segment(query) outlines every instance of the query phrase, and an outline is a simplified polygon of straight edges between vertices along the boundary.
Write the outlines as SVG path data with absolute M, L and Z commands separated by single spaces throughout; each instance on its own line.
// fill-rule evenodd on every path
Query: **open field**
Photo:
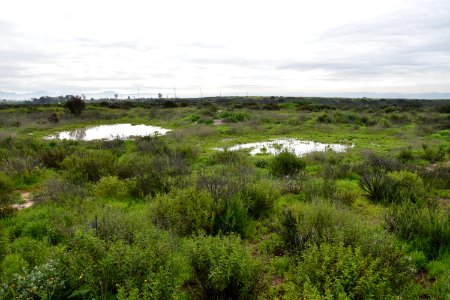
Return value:
M 450 100 L 394 100 L 295 98 L 227 98 L 120 101 L 87 101 L 85 110 L 78 116 L 69 113 L 62 104 L 0 104 L 0 299 L 6 299 L 186 299 L 450 299 Z M 120 123 L 143 124 L 171 129 L 165 136 L 90 142 L 47 140 L 43 138 L 57 132 L 95 125 Z M 244 150 L 230 151 L 226 149 L 237 144 L 260 142 L 286 138 L 349 146 L 345 152 L 313 152 L 300 157 L 284 152 L 274 156 L 267 153 L 252 156 Z M 47 119 L 56 112 L 58 123 Z

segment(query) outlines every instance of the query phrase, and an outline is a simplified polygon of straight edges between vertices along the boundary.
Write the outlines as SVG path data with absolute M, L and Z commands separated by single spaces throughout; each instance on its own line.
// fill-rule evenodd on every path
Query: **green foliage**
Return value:
M 263 277 L 262 268 L 259 262 L 253 259 L 248 251 L 242 246 L 240 238 L 231 235 L 214 237 L 206 236 L 200 236 L 192 239 L 188 245 L 188 258 L 189 264 L 192 269 L 192 276 L 190 286 L 191 294 L 194 298 L 209 299 L 242 299 L 255 298 L 263 292 Z
M 5 299 L 57 299 L 66 298 L 68 295 L 66 288 L 66 284 L 63 278 L 62 269 L 56 261 L 51 260 L 41 265 L 34 267 L 29 273 L 21 274 L 15 274 L 11 280 L 10 280 L 0 288 L 0 298 Z
M 125 181 L 121 180 L 116 176 L 107 176 L 101 178 L 94 187 L 94 192 L 97 197 L 110 198 L 120 199 L 128 197 L 130 193 L 129 183 Z
M 435 147 L 431 147 L 423 143 L 422 147 L 424 152 L 422 156 L 425 160 L 427 160 L 431 162 L 437 162 L 445 160 L 446 155 L 444 146 Z
M 417 174 L 406 171 L 391 172 L 387 173 L 378 171 L 374 172 L 364 173 L 359 183 L 361 188 L 369 199 L 374 202 L 389 203 L 398 203 L 404 201 L 410 201 L 414 203 L 425 202 L 427 197 L 422 179 Z
M 306 167 L 306 163 L 302 159 L 298 157 L 293 153 L 288 151 L 289 150 L 284 150 L 275 156 L 270 163 L 269 168 L 271 174 L 279 177 L 292 176 L 297 174 Z
M 219 115 L 219 117 L 223 119 L 227 122 L 233 122 L 231 123 L 242 122 L 250 119 L 250 114 L 246 111 L 236 111 L 224 110 L 226 111 L 222 111 Z
M 98 181 L 101 177 L 114 174 L 115 170 L 115 158 L 111 152 L 106 150 L 87 150 L 76 152 L 64 159 L 61 165 L 67 172 L 68 177 L 76 182 L 93 181 Z
M 85 103 L 80 97 L 76 96 L 71 96 L 69 100 L 68 100 L 64 103 L 64 107 L 67 111 L 76 116 L 80 116 L 85 109 Z
M 285 246 L 285 250 L 289 253 L 297 253 L 303 251 L 309 244 L 332 243 L 341 243 L 344 245 L 357 245 L 364 237 L 365 233 L 365 229 L 359 222 L 355 222 L 355 218 L 352 212 L 342 209 L 338 209 L 327 203 L 315 203 L 310 205 L 305 205 L 298 211 L 285 210 L 280 217 L 280 234 L 283 240 Z
M 275 186 L 274 184 L 267 180 L 264 180 L 250 185 L 245 188 L 241 193 L 242 198 L 245 204 L 248 209 L 250 216 L 257 218 L 267 215 L 273 207 L 275 202 L 280 196 L 279 190 Z
M 308 299 L 314 296 L 323 299 L 379 299 L 392 298 L 402 294 L 402 290 L 409 286 L 412 270 L 406 261 L 402 263 L 402 269 L 394 268 L 386 263 L 385 259 L 381 258 L 375 258 L 369 255 L 367 256 L 358 248 L 345 246 L 342 244 L 321 244 L 320 246 L 314 245 L 308 248 L 302 253 L 301 258 L 296 268 L 293 280 L 296 283 L 303 298 Z
M 150 217 L 153 223 L 162 228 L 171 230 L 176 233 L 183 235 L 188 235 L 201 232 L 212 233 L 213 229 L 215 214 L 212 198 L 210 194 L 203 190 L 198 191 L 193 188 L 186 188 L 188 189 L 178 190 L 165 195 L 159 195 L 152 199 L 150 205 Z
M 239 151 L 231 151 L 225 148 L 223 151 L 218 151 L 214 152 L 210 159 L 211 164 L 227 164 L 231 165 L 233 164 L 238 165 L 236 164 L 244 165 L 248 164 L 248 162 L 247 158 L 244 153 L 243 153 Z
M 435 257 L 444 249 L 450 245 L 450 215 L 437 207 L 418 206 L 412 203 L 406 202 L 394 206 L 387 210 L 384 217 L 384 226 L 387 230 L 396 234 L 403 239 L 412 242 L 414 246 L 423 251 L 430 257 Z

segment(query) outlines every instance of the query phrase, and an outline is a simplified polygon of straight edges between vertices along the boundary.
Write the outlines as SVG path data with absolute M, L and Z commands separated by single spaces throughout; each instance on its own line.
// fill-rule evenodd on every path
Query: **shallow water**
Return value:
M 128 139 L 135 136 L 161 135 L 165 135 L 170 130 L 155 126 L 123 124 L 115 124 L 113 125 L 102 125 L 91 127 L 81 128 L 70 131 L 66 131 L 45 137 L 47 139 L 61 139 L 86 141 L 99 140 L 110 140 L 118 138 L 121 139 Z
M 347 145 L 337 144 L 327 144 L 309 141 L 305 141 L 289 138 L 287 139 L 277 139 L 265 142 L 258 142 L 254 143 L 240 144 L 227 148 L 228 150 L 232 151 L 244 149 L 248 149 L 251 155 L 264 154 L 277 154 L 285 150 L 295 153 L 298 157 L 308 153 L 320 151 L 321 152 L 325 151 L 330 150 L 337 152 L 343 152 L 352 147 Z M 224 150 L 221 148 L 215 148 L 215 150 Z

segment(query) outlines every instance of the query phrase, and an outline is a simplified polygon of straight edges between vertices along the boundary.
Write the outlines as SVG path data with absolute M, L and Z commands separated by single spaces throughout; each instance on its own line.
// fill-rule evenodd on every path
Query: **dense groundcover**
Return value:
M 134 102 L 106 101 L 88 102 L 80 115 L 71 115 L 62 104 L 1 104 L 0 109 L 0 299 L 419 299 L 448 299 L 450 295 L 450 101 L 341 99 L 249 98 L 197 99 L 163 101 L 143 100 Z M 45 136 L 60 131 L 92 125 L 116 123 L 148 124 L 172 129 L 167 135 L 142 137 L 130 140 L 71 141 L 45 140 Z M 226 148 L 241 143 L 265 141 L 277 138 L 290 138 L 348 145 L 347 151 L 338 153 L 328 150 L 297 157 L 287 150 L 275 155 L 265 153 L 253 156 L 244 151 L 230 151 Z M 31 207 L 19 206 L 30 201 Z

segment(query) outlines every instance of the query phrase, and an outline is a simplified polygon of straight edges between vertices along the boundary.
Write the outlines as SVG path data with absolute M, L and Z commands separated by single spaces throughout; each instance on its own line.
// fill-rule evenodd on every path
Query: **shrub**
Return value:
M 68 150 L 63 147 L 60 146 L 55 144 L 51 144 L 51 145 L 43 147 L 39 152 L 40 159 L 44 165 L 45 167 L 59 169 L 61 163 L 68 154 L 69 156 Z
M 151 154 L 156 155 L 166 154 L 170 152 L 170 150 L 165 140 L 159 136 L 146 136 L 144 137 L 138 137 L 135 142 L 137 151 Z
M 402 149 L 399 153 L 397 158 L 403 162 L 411 161 L 415 158 L 414 157 L 411 147 L 409 147 L 404 149 Z
M 398 203 L 404 201 L 410 201 L 416 203 L 426 201 L 426 195 L 424 185 L 422 179 L 417 174 L 406 171 L 402 171 L 385 173 L 379 171 L 377 172 L 364 173 L 359 183 L 360 187 L 366 192 L 366 196 L 373 202 L 390 203 Z
M 197 192 L 193 187 L 181 190 L 177 190 L 165 195 L 159 195 L 152 199 L 150 205 L 150 218 L 152 222 L 162 228 L 171 230 L 176 233 L 183 235 L 187 235 L 195 233 L 204 232 L 208 234 L 212 233 L 215 214 L 213 210 L 213 200 L 209 193 L 201 190 Z
M 65 158 L 61 164 L 62 167 L 67 171 L 67 175 L 73 180 L 77 182 L 90 181 L 98 181 L 103 176 L 112 175 L 115 171 L 115 158 L 110 151 L 102 150 L 86 150 L 77 152 Z
M 80 97 L 76 96 L 70 96 L 69 100 L 68 100 L 64 103 L 64 107 L 67 111 L 76 116 L 80 116 L 83 111 L 84 109 L 85 111 L 85 103 Z
M 3 202 L 5 196 L 6 196 L 13 191 L 14 185 L 11 179 L 6 175 L 0 172 L 0 203 Z
M 257 218 L 261 216 L 265 215 L 273 208 L 275 201 L 279 198 L 280 194 L 277 188 L 269 181 L 260 181 L 250 185 L 244 189 L 241 193 L 242 197 L 250 215 Z
M 215 217 L 214 220 L 214 233 L 236 233 L 241 235 L 245 235 L 248 224 L 249 223 L 248 208 L 245 204 L 245 201 L 239 193 L 230 199 L 226 200 L 221 200 L 214 204 Z
M 225 110 L 227 111 L 222 111 L 219 115 L 219 117 L 223 119 L 227 122 L 233 122 L 233 123 L 245 121 L 250 119 L 250 114 L 246 111 L 235 111 Z
M 243 153 L 239 151 L 231 151 L 225 148 L 223 151 L 217 151 L 213 153 L 210 160 L 211 164 L 238 164 L 243 165 L 247 164 L 247 158 L 244 153 Z
M 122 198 L 126 198 L 129 194 L 129 184 L 126 182 L 121 180 L 116 176 L 107 176 L 101 178 L 94 187 L 94 192 L 96 196 L 106 198 L 115 198 L 119 199 Z
M 289 150 L 284 150 L 275 156 L 270 163 L 269 168 L 271 174 L 279 177 L 292 176 L 297 174 L 306 167 L 306 163 L 298 157 L 293 153 L 288 151 Z
M 280 217 L 280 233 L 285 245 L 285 250 L 289 253 L 297 253 L 303 251 L 309 244 L 332 243 L 341 243 L 344 245 L 356 245 L 362 240 L 364 233 L 364 228 L 360 222 L 356 221 L 354 214 L 346 210 L 336 208 L 329 204 L 325 203 L 316 203 L 303 206 L 301 210 L 297 211 L 292 211 L 288 210 L 284 211 Z
M 34 267 L 29 273 L 21 274 L 15 274 L 14 277 L 0 288 L 0 298 L 5 299 L 57 299 L 66 298 L 69 296 L 62 272 L 62 267 L 56 262 L 50 259 L 48 262 Z
M 418 248 L 424 251 L 428 256 L 435 257 L 439 254 L 441 250 L 450 245 L 450 218 L 449 214 L 442 211 L 437 207 L 419 206 L 409 202 L 405 202 L 392 207 L 385 213 L 384 220 L 384 226 L 387 230 L 396 234 L 406 241 L 410 241 Z
M 425 160 L 427 160 L 431 162 L 437 162 L 445 160 L 446 155 L 444 146 L 435 147 L 431 147 L 423 143 L 422 147 L 424 152 L 422 156 Z
M 370 200 L 374 202 L 388 202 L 391 197 L 389 197 L 395 193 L 395 182 L 384 173 L 377 171 L 370 171 L 363 174 L 359 182 L 360 188 L 366 193 L 366 197 Z
M 384 259 L 365 255 L 358 247 L 345 246 L 341 244 L 322 244 L 309 247 L 302 253 L 300 261 L 296 267 L 294 281 L 305 299 L 315 298 L 328 299 L 376 299 L 393 298 L 402 294 L 402 290 L 409 286 L 412 273 L 405 259 L 402 270 L 395 269 L 391 266 L 386 264 Z
M 231 235 L 214 237 L 206 236 L 201 236 L 194 238 L 188 245 L 188 258 L 189 264 L 192 269 L 192 277 L 190 282 L 191 288 L 191 296 L 194 298 L 211 299 L 242 299 L 255 298 L 263 292 L 263 277 L 260 263 L 252 258 L 245 248 L 242 246 L 240 238 Z

